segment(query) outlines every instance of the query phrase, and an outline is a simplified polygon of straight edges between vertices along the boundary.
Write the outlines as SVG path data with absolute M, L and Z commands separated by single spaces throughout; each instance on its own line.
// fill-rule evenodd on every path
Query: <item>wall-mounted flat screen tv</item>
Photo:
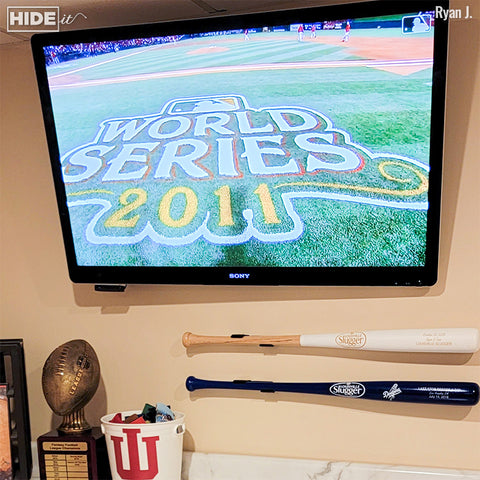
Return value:
M 390 0 L 153 24 L 41 34 L 31 40 L 71 281 L 101 284 L 146 283 L 292 285 L 433 285 L 437 276 L 447 43 L 447 23 L 436 14 L 449 6 L 445 1 L 394 1 Z

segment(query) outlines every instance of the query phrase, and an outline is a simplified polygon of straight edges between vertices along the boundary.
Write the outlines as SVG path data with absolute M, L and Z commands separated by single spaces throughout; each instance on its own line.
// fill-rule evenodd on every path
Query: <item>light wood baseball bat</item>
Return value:
M 234 345 L 285 346 L 335 348 L 346 349 L 381 351 L 404 352 L 457 353 L 472 353 L 480 349 L 480 335 L 478 329 L 472 328 L 435 328 L 431 329 L 417 329 L 377 330 L 340 333 L 305 335 L 287 335 L 271 336 L 236 334 L 229 336 L 212 336 L 198 335 L 188 332 L 183 335 L 182 342 L 185 347 L 200 345 Z

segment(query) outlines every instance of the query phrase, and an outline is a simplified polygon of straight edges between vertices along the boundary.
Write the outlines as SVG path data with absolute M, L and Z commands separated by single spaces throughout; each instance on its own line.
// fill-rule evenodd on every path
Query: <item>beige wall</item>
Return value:
M 34 438 L 57 425 L 43 397 L 40 382 L 43 363 L 53 348 L 70 339 L 85 338 L 95 347 L 102 366 L 102 383 L 86 414 L 93 424 L 105 413 L 142 407 L 145 402 L 162 401 L 187 414 L 186 449 L 199 451 L 480 469 L 480 405 L 472 408 L 399 404 L 288 394 L 187 393 L 183 383 L 188 375 L 220 379 L 244 378 L 303 381 L 398 379 L 480 381 L 480 355 L 418 355 L 317 351 L 311 350 L 201 349 L 187 353 L 180 343 L 184 330 L 208 334 L 228 334 L 234 332 L 278 334 L 428 326 L 480 326 L 478 303 L 480 295 L 479 139 L 480 135 L 480 5 L 475 1 L 470 2 L 475 19 L 451 22 L 451 35 L 447 111 L 445 169 L 441 242 L 440 281 L 432 289 L 376 288 L 262 288 L 129 286 L 125 294 L 96 294 L 91 286 L 72 285 L 68 278 L 32 62 L 28 42 L 0 47 L 1 137 L 0 338 L 22 337 L 25 342 L 32 434 Z

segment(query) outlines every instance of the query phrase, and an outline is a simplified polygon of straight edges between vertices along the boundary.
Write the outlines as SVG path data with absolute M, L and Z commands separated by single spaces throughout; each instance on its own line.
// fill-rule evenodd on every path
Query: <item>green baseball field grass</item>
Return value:
M 75 163 L 73 154 L 87 145 L 96 173 L 66 185 L 79 265 L 242 266 L 419 266 L 424 264 L 427 209 L 431 86 L 431 34 L 410 40 L 392 29 L 353 31 L 349 43 L 342 42 L 342 31 L 317 32 L 315 39 L 307 31 L 301 43 L 295 32 L 251 33 L 246 41 L 243 34 L 182 39 L 175 43 L 136 48 L 59 63 L 48 68 L 56 124 L 62 127 L 57 135 L 66 175 L 76 178 L 88 169 Z M 162 138 L 152 138 L 143 122 L 171 116 L 185 118 L 191 126 L 180 136 L 173 135 L 177 124 L 166 122 Z M 302 118 L 296 113 L 282 113 L 283 123 L 276 122 L 268 110 L 284 111 L 287 107 L 310 113 L 319 123 L 302 131 Z M 229 103 L 232 109 L 194 111 L 198 96 Z M 337 150 L 360 160 L 356 168 L 341 170 L 342 154 L 327 153 L 318 145 L 334 145 Z M 221 141 L 236 174 L 222 175 L 219 159 Z M 129 160 L 118 169 L 114 160 L 124 146 L 137 144 Z M 248 111 L 252 132 L 241 131 L 235 112 Z M 268 175 L 255 173 L 253 156 L 260 151 Z M 139 132 L 131 136 L 120 129 L 128 123 Z M 168 175 L 160 175 L 160 163 L 169 161 Z M 180 160 L 196 153 L 198 147 L 199 158 L 194 161 Z M 104 141 L 107 126 L 117 132 Z M 395 44 L 395 58 L 387 58 Z M 289 164 L 290 173 L 278 173 Z M 204 129 L 197 125 L 203 114 Z

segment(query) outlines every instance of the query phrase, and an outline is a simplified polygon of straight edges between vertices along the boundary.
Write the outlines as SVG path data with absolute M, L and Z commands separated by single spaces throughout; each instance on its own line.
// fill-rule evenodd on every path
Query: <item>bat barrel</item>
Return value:
M 411 403 L 421 403 L 465 406 L 469 406 L 477 404 L 479 400 L 479 387 L 476 383 L 466 382 L 438 382 L 398 381 L 386 382 L 364 382 L 366 391 L 363 397 L 376 400 L 395 401 Z

